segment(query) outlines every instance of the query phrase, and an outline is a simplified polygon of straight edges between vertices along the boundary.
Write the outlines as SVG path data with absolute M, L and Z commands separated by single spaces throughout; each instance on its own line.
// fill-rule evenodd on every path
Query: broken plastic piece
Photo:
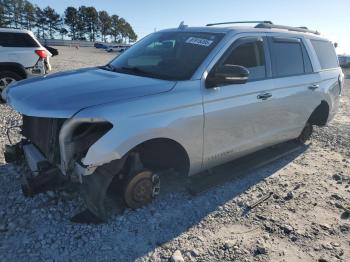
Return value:
M 253 209 L 254 208 L 265 201 L 269 199 L 273 194 L 273 192 L 269 192 L 269 193 L 258 200 L 247 206 L 249 209 Z

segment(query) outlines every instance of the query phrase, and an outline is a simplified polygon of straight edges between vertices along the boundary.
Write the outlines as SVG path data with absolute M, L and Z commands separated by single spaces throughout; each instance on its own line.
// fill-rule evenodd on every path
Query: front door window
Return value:
M 238 43 L 234 43 L 232 46 L 224 55 L 220 60 L 218 64 L 219 66 L 228 64 L 235 65 L 239 65 L 247 68 L 250 72 L 249 76 L 249 80 L 257 80 L 266 78 L 266 67 L 264 50 L 263 41 L 258 40 L 252 41 L 248 41 L 244 39 L 240 39 Z

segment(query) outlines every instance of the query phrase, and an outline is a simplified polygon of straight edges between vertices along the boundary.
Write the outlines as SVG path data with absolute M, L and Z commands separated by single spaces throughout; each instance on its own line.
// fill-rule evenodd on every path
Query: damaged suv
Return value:
M 2 94 L 8 105 L 23 115 L 23 123 L 21 127 L 22 141 L 6 147 L 5 157 L 7 162 L 24 159 L 32 172 L 24 178 L 23 191 L 28 197 L 72 181 L 80 184 L 83 197 L 89 211 L 100 219 L 106 220 L 105 196 L 112 183 L 126 204 L 133 209 L 149 203 L 159 192 L 161 175 L 168 170 L 174 170 L 174 174 L 193 175 L 207 169 L 266 147 L 292 139 L 307 140 L 311 134 L 313 125 L 324 126 L 333 118 L 337 110 L 343 82 L 343 74 L 339 66 L 335 51 L 331 42 L 319 36 L 318 32 L 307 29 L 276 25 L 264 20 L 253 27 L 230 26 L 222 27 L 212 24 L 202 27 L 187 27 L 182 24 L 177 28 L 156 32 L 143 39 L 105 66 L 58 73 L 12 84 Z

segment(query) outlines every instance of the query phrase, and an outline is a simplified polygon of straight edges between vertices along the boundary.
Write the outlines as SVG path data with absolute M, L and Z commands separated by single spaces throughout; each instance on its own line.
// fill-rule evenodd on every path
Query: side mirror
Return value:
M 249 74 L 249 70 L 243 66 L 227 64 L 214 69 L 212 72 L 211 71 L 207 77 L 206 82 L 206 86 L 209 88 L 215 87 L 220 85 L 237 84 L 243 84 L 247 82 L 248 80 Z

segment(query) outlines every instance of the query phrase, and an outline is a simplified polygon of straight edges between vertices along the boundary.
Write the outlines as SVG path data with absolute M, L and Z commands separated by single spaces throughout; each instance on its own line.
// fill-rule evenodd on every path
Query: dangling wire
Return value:
M 7 128 L 6 132 L 8 140 L 12 146 L 12 144 L 13 144 L 11 139 L 10 136 L 10 131 L 15 128 L 19 128 L 22 126 L 20 125 L 15 125 L 17 126 L 12 126 L 8 128 Z

